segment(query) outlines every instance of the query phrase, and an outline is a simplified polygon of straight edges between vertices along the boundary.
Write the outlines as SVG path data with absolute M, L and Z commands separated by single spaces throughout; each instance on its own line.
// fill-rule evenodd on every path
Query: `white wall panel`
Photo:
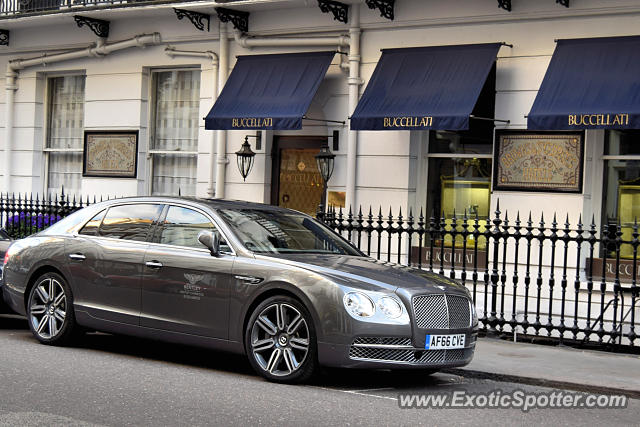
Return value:
M 140 126 L 141 110 L 142 101 L 138 100 L 98 101 L 85 102 L 85 129 L 97 128 L 100 129 L 136 128 Z
M 139 71 L 122 74 L 87 74 L 85 84 L 85 101 L 89 102 L 93 101 L 122 100 L 140 99 L 142 88 L 141 86 L 142 82 L 140 69 Z
M 496 81 L 496 89 L 498 92 L 505 91 L 537 91 L 541 84 L 552 56 L 531 56 L 529 57 L 512 57 L 498 58 L 496 69 L 497 74 Z
M 515 127 L 526 128 L 526 120 L 524 116 L 528 114 L 537 94 L 537 91 L 520 91 L 516 92 L 500 92 L 496 94 L 495 118 L 503 120 L 511 120 L 509 127 Z M 502 127 L 503 123 L 496 123 Z
M 106 200 L 106 196 L 113 197 L 117 197 L 134 196 L 138 194 L 138 190 L 137 179 L 124 179 L 112 178 L 108 179 L 98 178 L 83 178 L 82 183 L 81 192 L 82 196 L 91 196 L 95 195 L 99 197 L 102 195 Z
M 394 189 L 399 192 L 406 191 L 409 179 L 408 172 L 409 158 L 406 156 L 357 156 L 358 167 L 356 173 L 356 185 L 377 188 L 383 188 Z
M 359 131 L 358 150 L 358 154 L 376 156 L 393 155 L 408 156 L 410 149 L 410 131 Z
M 34 127 L 34 117 L 42 117 L 43 115 L 44 105 L 33 102 L 16 102 L 14 105 L 14 128 L 21 127 Z M 6 110 L 5 108 L 4 114 L 6 114 Z

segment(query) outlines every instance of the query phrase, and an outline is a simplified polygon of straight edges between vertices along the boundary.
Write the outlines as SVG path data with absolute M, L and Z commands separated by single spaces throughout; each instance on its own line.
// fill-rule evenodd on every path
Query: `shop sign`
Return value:
M 584 146 L 582 132 L 553 133 L 497 132 L 495 148 L 494 190 L 565 192 L 573 192 L 578 193 L 582 191 Z
M 251 129 L 258 128 L 273 128 L 273 118 L 270 117 L 266 118 L 254 118 L 232 118 L 232 128 L 247 128 Z
M 612 258 L 608 258 L 605 265 L 604 259 L 600 258 L 593 258 L 592 262 L 593 267 L 591 273 L 593 283 L 601 281 L 603 272 L 603 265 L 605 269 L 605 277 L 607 281 L 611 282 L 616 279 L 616 271 L 618 272 L 619 278 L 621 283 L 631 283 L 633 278 L 633 268 L 634 261 L 629 259 L 620 259 L 619 264 Z M 640 284 L 640 262 L 637 263 L 639 264 L 636 268 L 636 282 Z M 591 265 L 591 259 L 587 258 L 586 263 L 587 272 Z
M 487 254 L 486 250 L 477 250 L 477 259 L 472 244 L 465 251 L 461 248 L 445 248 L 442 250 L 438 247 L 433 247 L 433 265 L 434 269 L 439 268 L 441 261 L 444 267 L 452 267 L 452 260 L 456 268 L 462 268 L 464 260 L 467 271 L 472 271 L 475 264 L 480 272 L 484 269 L 487 259 Z M 422 268 L 429 267 L 431 260 L 431 246 L 426 247 L 422 247 L 422 258 L 421 262 Z M 420 251 L 419 247 L 413 246 L 411 249 L 411 264 L 417 267 Z

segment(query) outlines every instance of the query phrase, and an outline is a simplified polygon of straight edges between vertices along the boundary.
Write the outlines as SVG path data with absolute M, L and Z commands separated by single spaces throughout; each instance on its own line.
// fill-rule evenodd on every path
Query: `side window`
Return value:
M 187 208 L 175 206 L 170 206 L 163 225 L 159 243 L 163 244 L 190 247 L 200 249 L 205 247 L 198 241 L 197 237 L 200 231 L 209 230 L 216 232 L 216 228 L 212 222 L 203 214 L 194 210 Z M 221 241 L 221 250 L 228 250 L 226 242 Z
M 88 222 L 85 225 L 79 232 L 79 234 L 84 235 L 96 235 L 98 229 L 106 212 L 106 209 L 100 212 L 96 215 Z
M 162 211 L 163 205 L 157 204 L 131 204 L 111 207 L 108 211 L 99 230 L 99 235 L 106 237 L 138 241 L 145 241 L 154 221 L 156 221 Z

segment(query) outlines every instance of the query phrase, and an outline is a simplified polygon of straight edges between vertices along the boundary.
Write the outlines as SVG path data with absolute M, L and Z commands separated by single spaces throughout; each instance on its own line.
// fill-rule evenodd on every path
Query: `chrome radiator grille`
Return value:
M 426 295 L 414 297 L 412 303 L 416 323 L 419 328 L 428 329 L 444 329 L 463 328 L 471 326 L 471 313 L 470 302 L 468 298 L 462 296 L 450 295 Z
M 357 337 L 353 343 L 354 345 L 373 346 L 379 345 L 388 346 L 412 346 L 411 338 L 397 337 Z

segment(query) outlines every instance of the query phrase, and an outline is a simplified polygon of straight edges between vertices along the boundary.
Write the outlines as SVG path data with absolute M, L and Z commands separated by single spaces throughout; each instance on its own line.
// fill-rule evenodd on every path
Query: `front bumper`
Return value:
M 349 345 L 323 342 L 318 342 L 318 352 L 320 364 L 325 366 L 354 368 L 433 369 L 438 369 L 464 366 L 471 362 L 474 353 L 477 336 L 477 327 L 458 330 L 441 330 L 427 331 L 427 333 L 440 334 L 465 334 L 465 347 L 460 349 L 444 350 L 425 350 L 422 339 L 422 347 L 418 346 L 412 337 L 380 336 L 355 337 Z

